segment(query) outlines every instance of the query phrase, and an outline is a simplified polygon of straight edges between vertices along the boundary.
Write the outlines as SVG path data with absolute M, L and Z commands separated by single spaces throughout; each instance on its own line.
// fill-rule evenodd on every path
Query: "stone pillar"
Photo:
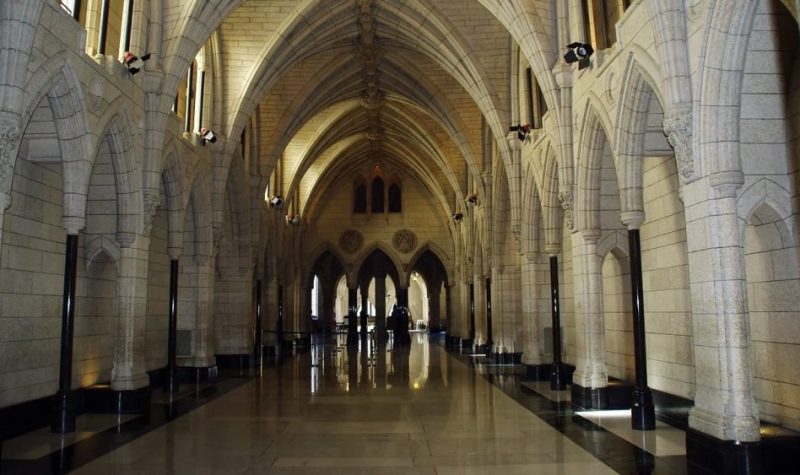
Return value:
M 475 343 L 477 352 L 489 352 L 486 347 L 487 339 L 487 331 L 486 327 L 485 280 L 481 274 L 475 274 L 471 285 L 474 287 L 475 319 L 476 339 Z
M 607 370 L 605 360 L 605 331 L 603 313 L 602 274 L 602 259 L 597 252 L 597 244 L 600 234 L 599 230 L 587 230 L 577 233 L 573 240 L 573 254 L 575 262 L 576 329 L 578 333 L 577 358 L 576 370 L 573 376 L 572 401 L 583 408 L 602 409 L 607 407 Z
M 385 344 L 387 340 L 388 334 L 386 324 L 386 275 L 375 275 L 375 296 L 376 316 L 375 320 L 376 340 L 379 344 Z
M 760 439 L 758 408 L 755 404 L 749 345 L 745 266 L 736 205 L 737 192 L 741 184 L 712 183 L 711 195 L 706 203 L 694 208 L 708 207 L 702 218 L 687 224 L 687 230 L 702 230 L 707 234 L 705 243 L 690 244 L 690 266 L 692 281 L 695 359 L 697 377 L 695 404 L 689 415 L 690 430 L 687 434 L 687 445 L 695 430 L 724 441 L 735 441 L 737 451 L 745 451 Z
M 211 368 L 216 366 L 214 339 L 213 305 L 214 299 L 214 276 L 215 272 L 213 264 L 214 258 L 202 258 L 201 264 L 197 264 L 197 272 L 195 276 L 197 284 L 197 294 L 195 340 L 196 345 L 192 366 L 199 368 Z
M 535 280 L 536 262 L 536 253 L 528 253 L 520 256 L 521 266 L 521 291 L 518 297 L 522 300 L 523 338 L 523 346 L 521 360 L 522 363 L 529 367 L 534 367 L 542 364 L 542 351 L 539 338 L 539 323 L 538 314 L 536 310 L 537 300 L 536 284 Z
M 361 338 L 367 338 L 368 334 L 368 288 L 369 284 L 368 282 L 364 285 L 362 285 L 361 292 L 361 301 L 360 324 L 360 328 Z
M 440 326 L 441 314 L 440 316 L 441 289 L 441 285 L 430 285 L 428 288 L 428 293 L 430 316 L 428 324 L 430 329 L 438 328 Z
M 487 332 L 486 336 L 487 356 L 494 352 L 492 312 L 492 289 L 491 278 L 485 278 L 485 301 L 486 323 Z
M 78 218 L 64 218 L 64 225 L 67 232 L 67 236 L 65 258 L 61 338 L 59 376 L 59 386 L 55 398 L 55 413 L 51 428 L 52 433 L 70 433 L 75 431 L 76 410 L 72 390 L 72 367 L 77 271 L 79 231 L 85 226 L 85 221 Z
M 397 292 L 397 303 L 399 310 L 395 324 L 394 337 L 395 345 L 401 344 L 405 345 L 410 344 L 409 323 L 408 296 L 408 288 L 398 286 L 396 290 Z
M 15 158 L 18 152 L 19 141 L 21 137 L 21 133 L 17 118 L 8 118 L 0 116 L 0 245 L 3 241 L 3 227 L 5 210 L 9 208 L 12 204 L 11 193 L 11 183 L 13 178 Z M 0 85 L 0 90 L 4 87 Z
M 256 279 L 255 312 L 255 331 L 254 346 L 255 350 L 254 353 L 256 365 L 259 367 L 263 364 L 263 327 L 262 304 L 262 283 L 261 279 Z
M 132 234 L 119 234 L 117 238 L 121 253 L 118 266 L 119 272 L 117 280 L 118 309 L 114 364 L 111 377 L 111 391 L 130 391 L 145 387 L 142 395 L 149 398 L 149 379 L 145 367 L 145 350 L 147 275 L 147 252 L 149 239 L 145 238 L 138 239 Z
M 284 318 L 284 289 L 282 284 L 278 284 L 277 301 L 277 308 L 276 331 L 276 337 L 277 351 L 281 352 L 283 346 Z
M 474 283 L 470 281 L 468 291 L 468 300 L 469 322 L 469 340 L 474 347 L 476 338 L 475 317 L 475 292 Z M 438 302 L 438 295 L 436 295 L 437 304 Z M 430 300 L 433 302 L 433 299 Z
M 357 318 L 358 320 L 357 309 L 358 305 L 357 298 L 357 287 L 352 288 L 348 287 L 348 323 L 347 346 L 353 346 L 358 344 L 357 338 L 358 330 L 358 325 Z

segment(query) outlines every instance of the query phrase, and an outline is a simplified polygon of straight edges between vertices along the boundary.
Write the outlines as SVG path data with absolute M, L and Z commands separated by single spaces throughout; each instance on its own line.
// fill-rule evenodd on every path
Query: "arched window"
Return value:
M 611 47 L 616 41 L 616 24 L 622 16 L 624 12 L 630 4 L 630 0 L 582 0 L 582 4 L 584 17 L 584 24 L 586 31 L 586 36 L 593 45 L 595 50 L 599 50 Z
M 381 177 L 375 177 L 372 182 L 372 213 L 384 213 L 384 183 Z
M 184 131 L 188 132 L 192 130 L 195 118 L 195 97 L 196 75 L 197 72 L 196 61 L 193 61 L 179 86 L 175 101 L 173 105 L 173 110 L 184 123 Z
M 132 5 L 132 0 L 101 0 L 97 5 L 97 9 L 91 12 L 90 18 L 86 18 L 86 26 L 92 36 L 96 39 L 96 43 L 90 41 L 89 43 L 96 45 L 97 54 L 112 55 L 120 57 L 129 49 L 131 36 L 133 10 Z M 78 18 L 87 13 L 82 4 L 86 2 L 71 1 L 73 2 L 62 2 L 62 8 L 72 13 L 74 17 Z M 97 36 L 93 36 L 95 31 Z
M 388 211 L 391 213 L 400 213 L 402 210 L 402 201 L 401 190 L 400 186 L 396 183 L 391 183 L 388 189 Z
M 366 184 L 362 179 L 354 184 L 353 205 L 353 213 L 367 213 L 367 191 Z

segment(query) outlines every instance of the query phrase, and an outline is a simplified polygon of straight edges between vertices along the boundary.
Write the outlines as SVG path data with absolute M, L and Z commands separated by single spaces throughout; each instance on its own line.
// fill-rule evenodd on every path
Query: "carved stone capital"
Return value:
M 145 190 L 143 198 L 144 203 L 143 224 L 144 235 L 149 236 L 152 230 L 153 222 L 157 209 L 161 205 L 160 193 L 156 190 Z
M 569 229 L 573 229 L 574 227 L 573 211 L 574 201 L 573 190 L 570 188 L 563 188 L 559 190 L 558 197 L 562 207 L 563 211 L 563 217 L 566 224 Z
M 13 175 L 13 163 L 14 153 L 19 143 L 21 132 L 18 122 L 10 119 L 0 119 L 0 189 L 6 189 L 5 184 L 10 184 L 10 180 Z M 10 191 L 10 186 L 7 190 Z
M 679 171 L 683 180 L 690 181 L 694 179 L 695 175 L 695 169 L 692 144 L 693 128 L 693 116 L 691 112 L 668 115 L 664 117 L 663 124 L 663 129 L 669 143 L 674 149 Z

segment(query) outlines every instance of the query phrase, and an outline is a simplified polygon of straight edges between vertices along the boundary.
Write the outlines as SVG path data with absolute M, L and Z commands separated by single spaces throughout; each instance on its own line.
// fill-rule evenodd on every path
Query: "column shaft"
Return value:
M 558 256 L 550 256 L 551 311 L 552 317 L 553 361 L 551 373 L 550 384 L 552 390 L 561 390 L 565 389 L 567 384 L 566 377 L 562 362 L 562 344 L 560 314 L 559 286 L 558 265 Z
M 641 258 L 640 234 L 638 229 L 630 229 L 628 233 L 630 265 L 630 277 L 632 289 L 631 295 L 632 299 L 635 360 L 636 384 L 633 390 L 632 407 L 632 428 L 638 430 L 655 430 L 655 417 L 651 391 L 647 384 L 647 373 L 645 331 L 644 296 L 643 292 Z
M 77 267 L 77 260 L 78 234 L 68 234 L 66 244 L 62 315 L 61 347 L 60 352 L 59 387 L 55 400 L 56 414 L 50 430 L 55 433 L 67 433 L 74 432 L 76 412 L 71 387 L 74 326 Z
M 262 308 L 262 290 L 261 279 L 256 279 L 256 303 L 255 301 L 256 312 L 255 347 L 255 352 L 256 364 L 260 366 L 262 362 L 263 346 Z
M 176 352 L 177 320 L 178 294 L 179 262 L 178 258 L 170 260 L 170 272 L 168 320 L 168 352 L 166 390 L 173 394 L 178 392 L 179 384 L 177 372 Z

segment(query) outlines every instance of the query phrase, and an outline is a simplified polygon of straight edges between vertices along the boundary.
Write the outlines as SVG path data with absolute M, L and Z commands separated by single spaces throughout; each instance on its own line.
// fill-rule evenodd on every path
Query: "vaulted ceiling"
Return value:
M 269 176 L 281 159 L 281 190 L 289 199 L 299 189 L 300 202 L 293 205 L 308 216 L 328 188 L 343 179 L 350 180 L 355 169 L 367 172 L 375 162 L 415 179 L 444 207 L 450 208 L 468 192 L 470 176 L 477 177 L 486 166 L 482 161 L 482 120 L 496 137 L 503 137 L 510 121 L 509 105 L 511 38 L 502 24 L 477 1 L 371 0 L 329 0 L 313 2 L 247 0 L 231 11 L 217 30 L 224 93 L 222 97 L 224 124 L 228 137 L 237 137 L 252 115 L 257 114 L 261 147 L 258 168 L 262 176 Z

